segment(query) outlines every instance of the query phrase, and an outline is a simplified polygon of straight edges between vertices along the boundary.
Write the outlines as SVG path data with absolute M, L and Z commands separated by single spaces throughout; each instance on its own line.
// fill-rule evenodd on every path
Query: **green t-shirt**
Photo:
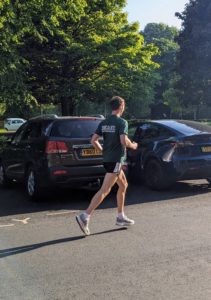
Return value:
M 120 135 L 124 134 L 128 135 L 128 122 L 122 118 L 115 115 L 111 115 L 111 116 L 101 122 L 98 127 L 95 133 L 99 135 L 99 136 L 103 136 L 103 161 L 106 162 L 119 162 L 123 163 L 126 159 L 126 149 L 121 143 L 120 139 Z

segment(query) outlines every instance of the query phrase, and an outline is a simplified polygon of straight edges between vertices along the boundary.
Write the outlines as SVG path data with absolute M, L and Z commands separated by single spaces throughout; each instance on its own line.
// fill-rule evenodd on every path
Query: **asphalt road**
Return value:
M 48 199 L 39 203 L 28 202 L 21 188 L 15 187 L 11 190 L 0 190 L 0 299 L 5 300 L 68 299 L 101 299 L 178 300 L 188 299 L 193 300 L 211 300 L 211 223 L 210 219 L 211 211 L 211 188 L 203 181 L 187 182 L 177 183 L 171 190 L 163 192 L 153 192 L 143 187 L 130 186 L 127 199 L 126 212 L 128 216 L 135 219 L 136 224 L 128 229 L 120 229 L 115 226 L 116 206 L 115 195 L 110 195 L 93 216 L 90 227 L 92 235 L 88 237 L 84 237 L 75 221 L 75 216 L 79 210 L 86 208 L 93 193 L 84 190 L 63 192 L 59 191 L 50 195 Z

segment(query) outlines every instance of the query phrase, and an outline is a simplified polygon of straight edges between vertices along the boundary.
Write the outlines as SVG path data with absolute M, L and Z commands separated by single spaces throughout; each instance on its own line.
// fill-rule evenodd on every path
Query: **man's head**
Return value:
M 118 115 L 122 115 L 124 111 L 125 107 L 125 100 L 122 98 L 118 96 L 114 96 L 110 101 L 110 105 L 113 113 L 117 114 Z

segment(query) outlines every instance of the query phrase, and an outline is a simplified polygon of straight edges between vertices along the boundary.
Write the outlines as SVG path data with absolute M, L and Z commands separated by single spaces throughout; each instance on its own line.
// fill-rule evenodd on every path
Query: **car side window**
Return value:
M 143 138 L 143 136 L 145 124 L 140 124 L 142 125 L 138 125 L 138 127 L 136 129 L 133 139 L 135 142 L 138 142 L 142 140 Z
M 175 136 L 175 133 L 162 126 L 159 126 L 159 137 L 165 138 L 169 138 Z
M 158 126 L 157 126 L 153 124 L 149 124 L 145 127 L 143 137 L 145 139 L 154 139 L 159 137 L 159 135 L 160 135 Z
M 52 124 L 52 120 L 45 120 L 42 124 L 42 135 L 45 136 L 46 136 L 51 128 Z
M 134 138 L 134 141 L 139 142 L 140 140 L 140 142 L 144 140 L 149 140 L 153 139 L 153 140 L 157 139 L 168 138 L 174 136 L 175 134 L 166 128 L 162 126 L 155 124 L 146 123 L 137 127 Z
M 29 124 L 25 131 L 23 135 L 22 140 L 28 140 L 40 137 L 41 135 L 41 124 L 39 123 L 33 123 Z
M 17 130 L 11 141 L 12 144 L 16 144 L 20 142 L 24 133 L 26 126 L 27 125 L 23 125 L 22 127 Z

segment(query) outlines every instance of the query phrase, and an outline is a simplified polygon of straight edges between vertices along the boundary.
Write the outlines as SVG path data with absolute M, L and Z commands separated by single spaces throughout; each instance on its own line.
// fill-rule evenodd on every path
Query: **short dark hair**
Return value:
M 118 107 L 122 106 L 120 105 L 125 102 L 125 100 L 119 96 L 115 96 L 113 97 L 112 97 L 110 101 L 110 105 L 112 110 L 116 110 L 120 108 Z

